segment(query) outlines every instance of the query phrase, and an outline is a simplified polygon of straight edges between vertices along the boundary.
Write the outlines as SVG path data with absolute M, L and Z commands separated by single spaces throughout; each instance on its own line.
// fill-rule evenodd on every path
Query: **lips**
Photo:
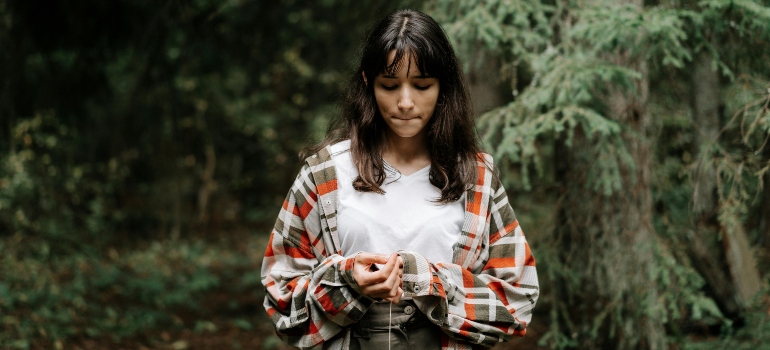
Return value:
M 400 120 L 409 121 L 407 120 L 419 119 L 420 117 L 421 116 L 409 117 L 402 117 L 392 116 L 392 118 Z

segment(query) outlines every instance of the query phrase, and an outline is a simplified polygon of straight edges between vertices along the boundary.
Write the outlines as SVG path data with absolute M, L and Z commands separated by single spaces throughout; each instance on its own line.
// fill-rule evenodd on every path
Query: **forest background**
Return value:
M 443 25 L 461 57 L 474 98 L 480 135 L 499 165 L 509 196 L 536 255 L 542 291 L 527 337 L 495 348 L 754 349 L 770 342 L 768 286 L 770 273 L 770 112 L 770 3 L 766 0 L 617 0 L 354 1 L 350 0 L 112 1 L 0 0 L 0 349 L 91 349 L 150 348 L 163 349 L 284 348 L 263 311 L 259 269 L 268 235 L 284 196 L 302 163 L 297 152 L 322 136 L 351 74 L 362 37 L 377 18 L 397 7 L 424 9 Z

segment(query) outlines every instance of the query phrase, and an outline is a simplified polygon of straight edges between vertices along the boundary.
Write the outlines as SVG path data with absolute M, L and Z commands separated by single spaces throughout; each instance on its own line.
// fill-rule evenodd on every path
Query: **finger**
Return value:
M 396 296 L 392 298 L 391 299 L 390 301 L 395 304 L 399 303 L 401 299 L 403 292 L 403 290 L 399 287 L 398 287 Z
M 383 299 L 388 301 L 394 304 L 396 304 L 400 301 L 403 296 L 403 290 L 399 287 L 395 296 L 384 298 Z
M 398 255 L 392 252 L 385 264 L 380 271 L 384 272 L 388 277 L 392 272 L 392 271 L 396 264 Z
M 358 256 L 364 255 L 361 259 L 364 261 L 375 254 L 369 253 L 359 253 L 355 262 L 354 263 L 354 278 L 359 285 L 360 286 L 366 286 L 381 283 L 389 278 L 390 271 L 385 270 L 385 269 L 373 271 L 369 269 L 370 265 L 363 263 L 358 260 Z
M 391 290 L 391 296 L 397 296 L 398 289 L 400 288 L 401 283 L 401 279 L 396 273 L 395 276 L 395 280 L 393 284 L 393 286 Z M 393 269 L 396 270 L 393 272 L 397 272 L 397 270 Z
M 395 264 L 397 260 L 395 253 L 392 253 L 384 266 L 379 270 L 373 272 L 368 270 L 367 273 L 360 273 L 362 281 L 358 285 L 372 285 L 385 282 L 390 276 L 393 272 Z
M 362 293 L 372 298 L 389 300 L 394 297 L 394 296 L 391 290 L 371 290 L 371 289 L 367 292 L 362 289 Z
M 393 268 L 391 273 L 385 281 L 365 286 L 366 287 L 361 288 L 362 293 L 371 297 L 384 298 L 389 298 L 393 297 L 396 293 L 401 284 L 401 280 L 398 275 L 398 270 Z
M 387 280 L 389 276 L 383 273 L 383 271 L 376 271 L 374 272 L 365 270 L 357 274 L 354 278 L 356 278 L 356 281 L 361 287 L 366 286 L 375 286 L 382 283 Z
M 393 272 L 386 281 L 376 286 L 378 294 L 382 295 L 381 297 L 386 299 L 395 297 L 399 288 L 401 284 L 401 280 L 398 276 L 398 270 L 394 269 L 393 268 Z
M 381 298 L 385 298 L 392 297 L 394 292 L 394 288 L 401 284 L 396 282 L 400 281 L 398 277 L 397 270 L 394 269 L 387 279 L 378 283 L 371 284 L 362 289 L 362 293 L 372 296 L 376 296 Z
M 400 279 L 398 276 L 398 271 L 397 269 L 393 269 L 392 273 L 389 275 L 387 280 L 383 283 L 386 290 L 394 292 L 394 288 L 400 285 Z
M 370 271 L 366 265 L 357 263 L 354 263 L 353 268 L 353 279 L 355 280 L 359 287 L 367 286 L 379 283 L 387 279 L 387 275 L 386 275 L 380 271 Z
M 367 265 L 374 264 L 385 264 L 388 260 L 389 256 L 385 254 L 377 254 L 366 252 L 362 252 L 357 254 L 355 258 L 355 262 Z
M 396 277 L 398 281 L 397 282 L 396 284 L 399 285 L 401 284 L 401 278 L 404 270 L 394 267 L 392 272 L 391 274 Z
M 384 286 L 383 287 L 387 289 L 385 290 L 393 291 L 393 288 L 399 285 L 400 285 L 400 279 L 398 275 L 399 269 L 395 268 L 395 260 L 394 263 L 389 274 L 387 279 L 383 282 Z

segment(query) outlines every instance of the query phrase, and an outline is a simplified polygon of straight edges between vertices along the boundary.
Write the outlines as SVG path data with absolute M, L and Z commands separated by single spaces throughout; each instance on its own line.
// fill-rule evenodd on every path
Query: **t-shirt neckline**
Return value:
M 413 173 L 409 175 L 405 175 L 397 169 L 391 165 L 384 159 L 382 159 L 385 171 L 388 179 L 385 183 L 390 183 L 398 181 L 402 179 L 405 180 L 410 180 L 414 178 L 418 177 L 429 171 L 430 167 L 430 164 L 421 169 L 420 169 Z

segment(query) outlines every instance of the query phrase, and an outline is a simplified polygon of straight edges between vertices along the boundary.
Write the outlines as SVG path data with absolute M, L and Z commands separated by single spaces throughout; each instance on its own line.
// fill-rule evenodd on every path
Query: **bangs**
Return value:
M 414 45 L 414 43 L 406 42 L 408 40 L 399 40 L 393 49 L 388 50 L 385 54 L 386 59 L 383 65 L 379 71 L 380 74 L 396 75 L 405 64 L 406 64 L 408 70 L 410 61 L 414 63 L 415 67 L 419 70 L 420 75 L 426 76 L 435 77 L 435 69 L 430 68 L 440 66 L 423 51 L 417 50 L 417 45 Z M 394 60 L 387 65 L 387 61 L 389 54 L 392 50 L 395 50 Z M 407 76 L 411 73 L 407 70 Z

